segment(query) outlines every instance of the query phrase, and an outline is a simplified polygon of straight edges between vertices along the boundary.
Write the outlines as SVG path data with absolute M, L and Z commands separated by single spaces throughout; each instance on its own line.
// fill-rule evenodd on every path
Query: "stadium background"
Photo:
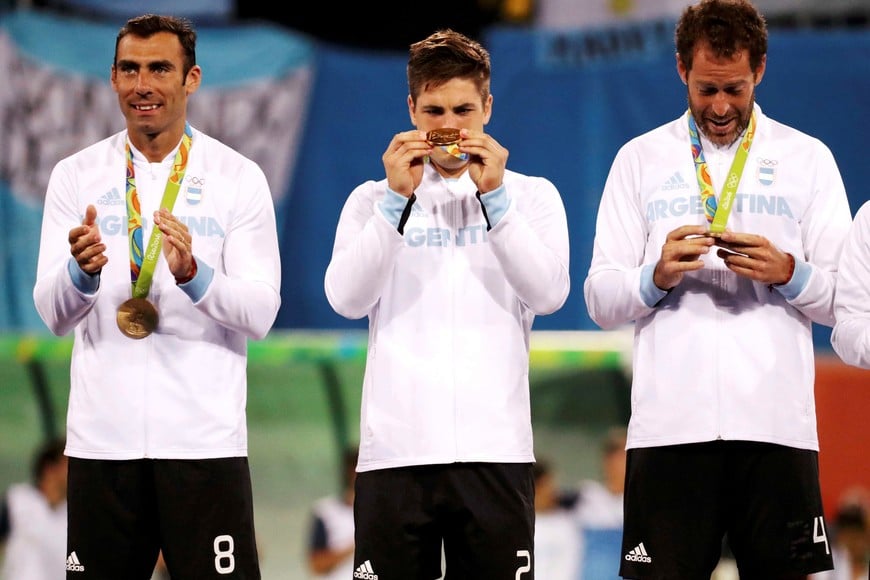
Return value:
M 251 344 L 249 415 L 250 451 L 264 578 L 302 579 L 307 510 L 314 498 L 338 490 L 338 449 L 356 440 L 366 321 L 346 321 L 330 311 L 321 286 L 338 214 L 349 191 L 361 181 L 381 176 L 380 153 L 392 133 L 408 128 L 403 48 L 349 46 L 263 21 L 232 22 L 225 18 L 200 24 L 199 60 L 204 69 L 204 85 L 191 102 L 191 122 L 261 162 L 269 177 L 278 211 L 283 263 L 282 308 L 274 331 L 266 341 Z M 531 375 L 537 453 L 553 458 L 563 484 L 598 475 L 598 442 L 607 428 L 628 418 L 630 334 L 597 330 L 586 314 L 581 287 L 589 262 L 599 193 L 616 149 L 627 139 L 679 115 L 686 98 L 673 63 L 672 22 L 663 19 L 580 30 L 549 31 L 493 22 L 478 31 L 493 56 L 494 116 L 488 128 L 511 152 L 509 166 L 520 172 L 548 176 L 562 192 L 571 230 L 572 293 L 561 312 L 536 320 Z M 64 430 L 70 341 L 47 336 L 31 301 L 44 185 L 56 160 L 124 126 L 107 81 L 118 18 L 8 7 L 0 3 L 0 282 L 0 489 L 27 477 L 31 451 L 43 437 Z M 870 131 L 870 34 L 867 27 L 780 27 L 771 31 L 769 67 L 757 98 L 768 114 L 826 141 L 839 162 L 854 211 L 870 196 L 865 181 L 866 149 L 861 141 Z M 859 410 L 870 408 L 867 372 L 844 367 L 830 352 L 829 329 L 817 328 L 819 419 L 822 442 L 822 477 L 828 510 L 843 489 L 858 482 L 870 487 L 870 468 L 860 451 L 869 443 Z

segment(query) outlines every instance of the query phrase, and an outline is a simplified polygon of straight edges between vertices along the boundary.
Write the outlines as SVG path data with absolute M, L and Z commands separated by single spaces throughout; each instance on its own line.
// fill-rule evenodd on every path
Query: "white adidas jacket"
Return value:
M 123 336 L 116 325 L 117 307 L 132 296 L 125 198 L 125 130 L 58 162 L 51 175 L 46 196 L 34 297 L 37 310 L 51 332 L 63 336 L 74 330 L 67 426 L 67 455 L 74 457 L 100 459 L 174 458 L 189 459 L 243 456 L 247 454 L 246 400 L 247 394 L 246 364 L 247 340 L 265 337 L 275 319 L 280 303 L 280 264 L 273 202 L 265 176 L 256 164 L 209 136 L 194 129 L 188 167 L 172 212 L 189 226 L 198 275 L 183 289 L 177 285 L 161 253 L 148 297 L 156 306 L 161 320 L 154 334 L 137 341 Z M 96 206 L 99 227 L 109 261 L 101 273 L 96 293 L 85 293 L 72 284 L 68 230 L 80 224 L 89 203 Z M 150 163 L 134 150 L 136 180 L 144 225 L 143 240 L 147 244 L 174 157 L 174 151 L 161 163 Z
M 835 299 L 835 310 L 836 322 L 831 338 L 833 348 L 843 361 L 854 366 L 870 369 L 870 201 L 863 204 L 857 212 L 848 238 L 841 255 Z
M 629 448 L 679 444 L 720 439 L 768 442 L 805 449 L 818 450 L 814 396 L 814 356 L 811 323 L 833 326 L 833 299 L 838 259 L 851 219 L 846 193 L 832 153 L 822 142 L 768 118 L 756 104 L 757 130 L 727 226 L 730 230 L 763 235 L 798 262 L 791 283 L 773 289 L 730 272 L 714 251 L 704 256 L 705 268 L 688 274 L 668 295 L 655 287 L 651 276 L 668 232 L 680 226 L 705 224 L 690 144 L 686 115 L 630 141 L 619 150 L 606 182 L 598 214 L 592 260 L 584 290 L 590 317 L 606 330 L 635 321 Z M 704 139 L 703 146 L 715 190 L 719 193 L 739 142 L 726 150 L 718 150 Z
M 552 313 L 563 305 L 569 290 L 569 249 L 566 216 L 559 193 L 549 180 L 506 171 L 503 185 L 510 202 L 497 224 L 489 232 L 474 185 L 466 172 L 459 180 L 445 180 L 428 164 L 402 236 L 378 207 L 387 192 L 386 180 L 364 182 L 349 195 L 339 219 L 332 258 L 325 275 L 325 291 L 331 306 L 347 318 L 369 317 L 369 343 L 362 398 L 359 471 L 414 465 L 459 462 L 530 462 L 534 460 L 528 382 L 530 332 L 535 315 Z

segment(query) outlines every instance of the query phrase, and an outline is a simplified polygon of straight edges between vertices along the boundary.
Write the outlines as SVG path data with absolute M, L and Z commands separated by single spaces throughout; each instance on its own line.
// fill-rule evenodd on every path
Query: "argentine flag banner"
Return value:
M 44 195 L 52 168 L 61 159 L 124 128 L 124 120 L 109 81 L 116 37 L 124 20 L 108 22 L 32 10 L 18 10 L 0 16 L 0 228 L 0 330 L 40 330 L 44 329 L 32 303 Z M 310 40 L 274 25 L 262 24 L 200 25 L 193 21 L 197 29 L 197 61 L 203 70 L 203 83 L 187 104 L 189 123 L 258 163 L 266 174 L 280 221 L 281 205 L 290 189 L 295 159 L 299 149 L 313 77 L 314 47 Z M 195 186 L 185 193 L 190 204 L 198 202 Z

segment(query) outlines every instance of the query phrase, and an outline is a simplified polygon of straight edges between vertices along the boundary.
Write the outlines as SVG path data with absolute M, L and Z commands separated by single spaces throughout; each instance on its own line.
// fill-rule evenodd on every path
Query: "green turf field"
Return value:
M 308 508 L 315 499 L 339 489 L 339 451 L 341 444 L 357 442 L 361 380 L 364 367 L 365 336 L 360 334 L 306 333 L 283 333 L 250 346 L 248 415 L 250 460 L 255 496 L 255 513 L 264 580 L 293 580 L 307 578 L 304 562 Z M 531 362 L 532 408 L 537 454 L 554 462 L 561 482 L 566 486 L 583 477 L 598 477 L 598 444 L 609 426 L 626 423 L 628 415 L 628 385 L 624 371 L 627 337 L 622 334 L 592 333 L 579 334 L 539 333 L 533 337 Z M 53 430 L 63 432 L 69 383 L 68 374 L 70 343 L 67 339 L 0 337 L 0 489 L 29 477 L 30 453 Z M 47 403 L 40 404 L 39 385 L 45 385 Z

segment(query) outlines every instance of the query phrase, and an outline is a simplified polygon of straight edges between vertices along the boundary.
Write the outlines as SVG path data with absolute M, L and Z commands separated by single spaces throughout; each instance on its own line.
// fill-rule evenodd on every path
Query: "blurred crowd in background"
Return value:
M 675 19 L 689 0 L 469 0 L 441 5 L 436 8 L 429 4 L 395 0 L 344 3 L 318 2 L 305 4 L 305 10 L 266 0 L 190 0 L 181 4 L 165 0 L 146 2 L 142 0 L 0 0 L 0 6 L 46 8 L 99 17 L 125 17 L 145 11 L 184 12 L 201 24 L 207 22 L 270 21 L 329 43 L 379 50 L 406 50 L 410 43 L 441 27 L 449 27 L 477 38 L 489 26 L 511 26 L 559 29 L 592 27 L 622 22 L 655 19 Z M 766 15 L 770 28 L 824 28 L 867 27 L 870 22 L 870 0 L 756 0 L 755 5 Z

